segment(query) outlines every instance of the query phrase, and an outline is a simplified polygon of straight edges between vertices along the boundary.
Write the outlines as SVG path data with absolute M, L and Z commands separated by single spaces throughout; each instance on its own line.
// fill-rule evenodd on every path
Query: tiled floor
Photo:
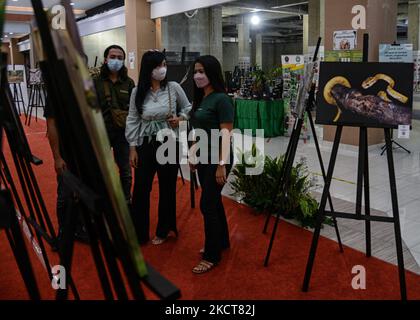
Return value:
M 409 155 L 401 150 L 395 150 L 394 155 L 401 223 L 403 239 L 410 252 L 420 266 L 420 144 L 420 121 L 413 121 L 413 129 L 410 140 L 397 140 L 413 152 Z M 357 160 L 358 154 L 356 146 L 341 145 L 340 148 L 331 189 L 332 197 L 352 202 L 356 202 Z M 387 162 L 386 156 L 381 156 L 381 145 L 369 147 L 370 190 L 371 208 L 385 212 L 391 216 L 392 210 Z M 322 173 L 317 159 L 315 146 L 312 141 L 306 143 L 302 141 L 299 146 L 296 159 L 306 158 L 310 171 L 318 176 Z M 267 140 L 265 144 L 265 153 L 271 156 L 275 156 L 285 153 L 289 138 L 282 137 Z M 326 168 L 331 154 L 332 143 L 322 141 L 322 128 L 316 127 L 321 141 L 321 149 Z M 391 245 L 384 241 L 384 248 Z M 318 182 L 322 185 L 322 178 L 318 177 Z M 387 260 L 394 261 L 396 257 L 391 257 Z M 322 192 L 322 186 L 315 191 Z M 380 246 L 376 251 L 381 252 Z M 227 196 L 229 191 L 224 190 Z

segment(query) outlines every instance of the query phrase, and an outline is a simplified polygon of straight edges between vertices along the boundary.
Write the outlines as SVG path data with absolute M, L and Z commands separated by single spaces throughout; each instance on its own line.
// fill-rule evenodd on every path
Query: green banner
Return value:
M 324 61 L 329 62 L 363 62 L 363 52 L 360 50 L 344 50 L 340 51 L 325 51 L 325 56 Z

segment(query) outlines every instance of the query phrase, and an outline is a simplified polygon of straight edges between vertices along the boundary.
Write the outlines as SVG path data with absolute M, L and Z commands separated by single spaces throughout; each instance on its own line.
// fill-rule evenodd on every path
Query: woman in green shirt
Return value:
M 200 208 L 204 218 L 205 234 L 205 246 L 202 252 L 204 257 L 197 266 L 193 268 L 193 272 L 199 274 L 209 271 L 221 260 L 222 251 L 230 247 L 228 225 L 221 195 L 222 190 L 227 181 L 227 177 L 231 168 L 232 159 L 231 142 L 231 133 L 234 121 L 234 107 L 232 101 L 226 94 L 221 65 L 214 56 L 201 56 L 195 63 L 194 76 L 195 84 L 195 92 L 191 122 L 194 130 L 201 129 L 201 133 L 206 133 L 208 140 L 208 154 L 203 157 L 200 149 L 200 159 L 196 162 L 194 155 L 190 160 L 191 170 L 197 170 L 202 190 Z M 190 154 L 196 154 L 198 142 L 190 149 Z

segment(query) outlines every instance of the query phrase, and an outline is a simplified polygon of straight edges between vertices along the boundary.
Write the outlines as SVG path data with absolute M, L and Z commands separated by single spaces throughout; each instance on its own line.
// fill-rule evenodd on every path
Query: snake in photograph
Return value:
M 390 98 L 387 98 L 387 94 L 393 98 L 399 101 L 404 104 L 408 102 L 408 97 L 407 97 L 400 93 L 395 90 L 394 91 L 395 82 L 390 76 L 383 74 L 377 74 L 373 77 L 370 77 L 365 80 L 362 84 L 362 88 L 365 89 L 371 88 L 374 85 L 379 81 L 382 80 L 388 83 L 388 86 L 386 92 L 382 91 L 377 94 L 386 101 L 390 102 Z
M 341 85 L 348 88 L 351 88 L 351 85 L 349 81 L 345 78 L 341 76 L 337 76 L 337 77 L 332 78 L 326 85 L 324 89 L 324 97 L 325 101 L 331 105 L 333 105 L 337 106 L 337 113 L 333 121 L 333 122 L 337 122 L 338 121 L 340 117 L 342 112 L 332 94 L 332 89 L 337 85 Z
M 360 90 L 351 87 L 349 80 L 341 76 L 336 76 L 326 83 L 323 93 L 325 101 L 329 104 L 337 107 L 337 113 L 333 121 L 335 123 L 339 121 L 343 111 L 347 111 L 372 120 L 381 123 L 390 125 L 409 124 L 411 120 L 411 116 L 410 109 L 397 104 L 390 100 L 386 92 L 381 91 L 376 95 L 366 95 Z M 362 85 L 367 88 L 377 82 L 378 77 L 372 77 Z M 386 80 L 390 86 L 395 85 L 394 81 L 389 76 Z M 393 93 L 395 97 L 398 94 Z M 388 88 L 387 92 L 391 91 Z

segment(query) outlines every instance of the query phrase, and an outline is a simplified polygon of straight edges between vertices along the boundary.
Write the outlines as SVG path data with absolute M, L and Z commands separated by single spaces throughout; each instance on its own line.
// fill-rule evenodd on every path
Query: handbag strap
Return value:
M 168 81 L 168 88 L 169 104 L 169 108 L 168 117 L 172 117 L 172 102 L 171 95 L 170 84 Z

